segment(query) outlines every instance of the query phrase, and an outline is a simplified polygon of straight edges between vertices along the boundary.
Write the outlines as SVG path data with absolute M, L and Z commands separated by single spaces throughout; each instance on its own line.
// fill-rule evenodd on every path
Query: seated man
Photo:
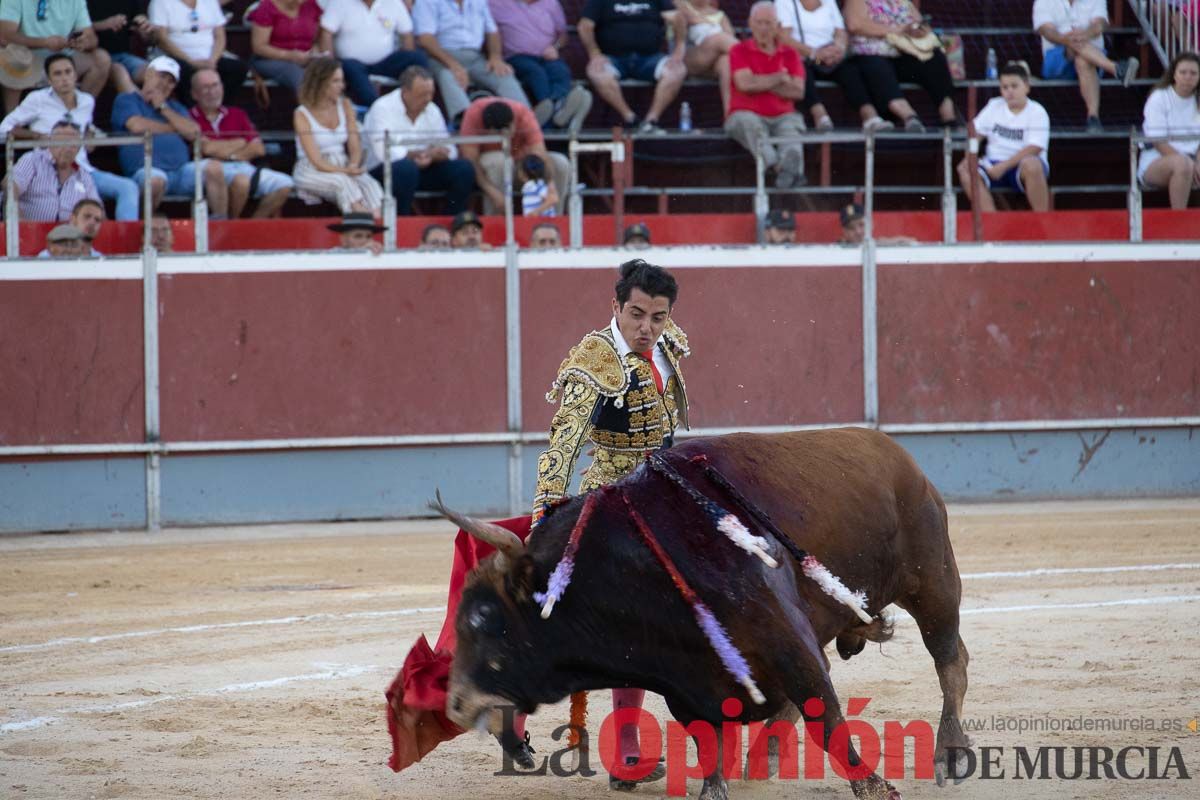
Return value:
M 854 202 L 843 207 L 840 212 L 840 221 L 842 229 L 842 235 L 839 244 L 861 246 L 865 239 L 865 210 L 861 204 Z M 879 245 L 912 245 L 918 243 L 915 238 L 907 236 L 894 236 L 890 237 L 874 237 L 875 242 Z
M 452 245 L 451 238 L 451 232 L 449 228 L 441 224 L 434 223 L 426 226 L 422 233 L 421 242 L 419 249 L 424 250 L 431 250 L 450 249 Z
M 235 219 L 240 217 L 251 196 L 259 201 L 252 218 L 278 217 L 294 186 L 292 176 L 268 168 L 255 166 L 252 161 L 266 156 L 265 147 L 253 123 L 241 108 L 223 106 L 224 86 L 216 70 L 202 69 L 192 73 L 191 93 L 196 105 L 188 112 L 198 126 L 203 140 L 201 147 L 203 156 L 220 164 L 228 190 L 228 216 Z
M 451 247 L 458 249 L 477 249 L 488 250 L 492 249 L 491 245 L 484 242 L 482 238 L 483 226 L 482 222 L 474 212 L 464 211 L 455 216 L 451 226 Z
M 530 154 L 541 156 L 546 168 L 546 178 L 555 184 L 559 200 L 557 210 L 560 214 L 565 207 L 570 173 L 570 161 L 560 153 L 547 151 L 541 129 L 529 106 L 506 99 L 484 98 L 474 101 L 463 116 L 460 132 L 463 136 L 476 136 L 490 134 L 511 134 L 511 154 L 514 164 Z M 464 144 L 460 147 L 463 156 L 471 161 L 475 168 L 476 181 L 484 196 L 484 213 L 496 214 L 504 212 L 503 178 L 504 160 L 501 145 L 497 144 Z M 514 185 L 517 179 L 514 169 L 513 176 Z
M 152 213 L 151 226 L 151 246 L 160 254 L 173 252 L 173 227 L 170 220 L 164 212 L 156 211 Z
M 392 191 L 398 215 L 411 215 L 413 198 L 417 190 L 446 192 L 446 214 L 456 214 L 465 208 L 468 197 L 475 187 L 475 171 L 470 161 L 458 157 L 458 150 L 453 143 L 406 146 L 404 139 L 436 139 L 450 135 L 440 110 L 434 101 L 434 83 L 431 73 L 420 65 L 405 70 L 401 77 L 401 87 L 373 102 L 364 120 L 364 129 L 368 138 L 371 173 L 382 185 L 385 166 L 389 166 L 392 176 Z M 390 152 L 384 153 L 384 132 L 390 133 Z
M 619 83 L 620 79 L 632 79 L 656 83 L 653 99 L 638 130 L 641 134 L 662 132 L 659 121 L 664 110 L 676 97 L 686 76 L 684 57 L 687 41 L 687 25 L 685 16 L 674 14 L 675 8 L 671 0 L 651 0 L 647 2 L 626 2 L 622 0 L 587 0 L 578 24 L 578 33 L 588 55 L 587 75 L 601 96 L 616 110 L 627 127 L 637 126 L 638 117 L 625 100 Z M 674 28 L 674 46 L 669 56 L 662 52 L 668 18 Z
M 53 228 L 47 235 L 45 249 L 39 253 L 38 258 L 77 258 L 87 255 L 87 247 L 82 232 L 71 224 L 62 224 Z
M 1103 127 L 1099 117 L 1100 93 L 1098 69 L 1111 74 L 1128 87 L 1136 76 L 1139 63 L 1135 57 L 1118 63 L 1108 58 L 1104 49 L 1103 33 L 1108 21 L 1106 0 L 1035 0 L 1033 7 L 1033 27 L 1042 38 L 1043 62 L 1042 75 L 1044 79 L 1078 79 L 1087 114 L 1086 123 L 1088 131 L 1101 131 Z
M 554 223 L 544 222 L 534 226 L 530 234 L 530 249 L 537 250 L 562 248 L 560 231 Z
M 419 43 L 432 59 L 430 67 L 437 83 L 447 115 L 455 126 L 470 103 L 466 90 L 472 84 L 477 84 L 496 94 L 528 106 L 528 99 L 513 73 L 513 69 L 503 60 L 500 35 L 487 4 L 487 0 L 420 0 L 414 8 L 414 21 Z M 480 50 L 486 46 L 486 57 Z
M 651 233 L 647 225 L 643 222 L 638 222 L 627 227 L 623 233 L 623 246 L 628 249 L 648 249 L 651 245 Z
M 785 189 L 805 183 L 802 142 L 798 141 L 780 146 L 764 142 L 769 137 L 798 137 L 805 129 L 802 115 L 796 111 L 795 102 L 804 98 L 805 70 L 797 51 L 783 45 L 774 4 L 768 0 L 760 0 L 751 7 L 749 22 L 752 36 L 732 47 L 729 56 L 732 79 L 729 114 L 725 122 L 725 132 L 752 153 L 761 152 L 766 168 L 776 170 L 776 187 Z
M 69 223 L 80 230 L 83 235 L 83 239 L 92 257 L 101 257 L 104 255 L 94 247 L 94 242 L 98 237 L 105 218 L 105 210 L 103 204 L 94 198 L 86 198 L 77 202 L 69 218 Z
M 768 245 L 779 245 L 794 244 L 796 227 L 794 217 L 791 211 L 777 208 L 770 211 L 765 218 L 764 237 L 764 243 Z
M 572 75 L 560 53 L 568 41 L 565 16 L 559 0 L 489 0 L 489 6 L 501 37 L 504 56 L 532 101 L 535 115 L 542 126 L 552 125 L 572 133 L 578 132 L 592 105 L 592 94 L 582 87 L 572 87 Z
M 80 169 L 76 161 L 81 133 L 76 125 L 67 119 L 56 124 L 49 135 L 50 146 L 29 151 L 18 160 L 13 168 L 11 180 L 17 194 L 20 219 L 24 221 L 65 221 L 69 219 L 78 202 L 84 199 L 99 201 L 99 196 L 90 174 Z
M 328 229 L 339 233 L 339 246 L 333 250 L 366 250 L 377 256 L 382 251 L 382 243 L 373 238 L 375 234 L 384 232 L 387 228 L 376 223 L 373 215 L 369 213 L 354 212 L 344 216 L 342 222 L 328 225 Z
M 212 218 L 225 218 L 228 205 L 228 194 L 221 162 L 213 160 L 201 161 L 199 166 L 191 160 L 190 142 L 200 135 L 199 127 L 182 104 L 171 97 L 179 77 L 179 66 L 173 59 L 159 55 L 147 65 L 141 90 L 118 95 L 112 110 L 112 126 L 117 133 L 153 133 L 153 149 L 150 181 L 153 207 L 157 207 L 165 194 L 193 195 L 197 167 L 203 170 L 204 191 Z M 145 178 L 143 145 L 121 145 L 118 155 L 122 170 L 141 185 Z
M 404 0 L 327 0 L 320 19 L 321 30 L 318 40 L 318 49 L 333 53 L 341 62 L 346 84 L 346 92 L 354 103 L 361 106 L 369 106 L 380 97 L 369 75 L 382 75 L 396 80 L 410 65 L 429 66 L 425 52 L 414 47 L 413 22 Z
M 0 5 L 0 42 L 31 49 L 43 58 L 51 52 L 66 51 L 74 58 L 80 89 L 94 97 L 98 95 L 108 81 L 111 63 L 108 53 L 98 47 L 98 40 L 84 0 L 1 0 Z M 0 82 L 4 87 L 5 111 L 13 110 L 19 102 L 21 84 L 5 81 L 6 72 L 0 69 Z

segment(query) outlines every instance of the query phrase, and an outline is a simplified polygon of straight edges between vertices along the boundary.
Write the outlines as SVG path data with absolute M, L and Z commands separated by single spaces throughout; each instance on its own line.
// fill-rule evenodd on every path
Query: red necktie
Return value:
M 664 390 L 664 384 L 661 374 L 654 361 L 653 354 L 653 350 L 644 352 L 639 355 L 647 359 L 650 365 L 658 392 L 661 396 Z

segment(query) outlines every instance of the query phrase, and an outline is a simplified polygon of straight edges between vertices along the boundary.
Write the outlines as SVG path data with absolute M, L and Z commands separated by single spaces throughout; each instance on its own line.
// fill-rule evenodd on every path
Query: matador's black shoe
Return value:
M 506 732 L 495 736 L 504 751 L 519 768 L 527 770 L 533 769 L 535 765 L 533 755 L 536 751 L 530 746 L 530 734 L 526 730 L 523 741 L 518 739 L 513 732 Z

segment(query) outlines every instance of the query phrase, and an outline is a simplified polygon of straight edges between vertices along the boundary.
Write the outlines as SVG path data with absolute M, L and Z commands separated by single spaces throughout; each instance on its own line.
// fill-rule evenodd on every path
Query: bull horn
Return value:
M 516 534 L 496 524 L 479 520 L 452 510 L 444 505 L 439 490 L 436 490 L 436 501 L 429 503 L 430 508 L 456 524 L 462 529 L 474 537 L 492 546 L 509 557 L 515 559 L 524 553 L 524 544 Z

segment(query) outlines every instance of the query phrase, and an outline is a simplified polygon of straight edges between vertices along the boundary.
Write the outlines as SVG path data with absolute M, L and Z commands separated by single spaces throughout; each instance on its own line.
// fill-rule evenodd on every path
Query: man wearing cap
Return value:
M 32 70 L 35 82 L 24 86 L 40 85 L 41 81 L 42 62 L 49 53 L 67 51 L 73 57 L 82 90 L 96 97 L 108 81 L 111 64 L 109 53 L 97 47 L 98 40 L 84 0 L 0 0 L 0 40 L 6 44 L 4 56 L 0 61 L 0 82 L 4 87 L 5 111 L 16 108 L 27 69 Z
M 201 152 L 207 158 L 220 163 L 228 190 L 228 214 L 230 218 L 239 218 L 251 196 L 258 201 L 252 218 L 278 217 L 294 186 L 292 176 L 264 167 L 256 166 L 251 162 L 266 155 L 265 145 L 247 114 L 240 108 L 223 106 L 224 88 L 218 72 L 211 69 L 201 69 L 194 72 L 191 79 L 191 94 L 196 103 L 189 113 L 198 126 L 202 137 Z
M 795 232 L 796 228 L 794 216 L 791 212 L 785 209 L 772 209 L 768 214 L 765 221 L 764 236 L 765 244 L 772 245 L 795 244 Z
M 453 220 L 451 227 L 451 247 L 458 249 L 474 249 L 489 250 L 493 247 L 482 240 L 483 225 L 479 217 L 473 212 L 468 210 L 459 213 Z
M 83 233 L 77 228 L 69 224 L 62 224 L 55 227 L 47 234 L 46 243 L 46 249 L 39 253 L 38 258 L 77 258 L 87 255 L 87 246 L 84 240 Z
M 411 215 L 413 198 L 418 190 L 446 192 L 446 214 L 456 214 L 462 210 L 475 186 L 475 172 L 472 163 L 460 156 L 454 143 L 429 142 L 450 135 L 441 111 L 433 101 L 435 86 L 432 75 L 424 66 L 411 66 L 400 75 L 400 87 L 375 101 L 366 114 L 363 125 L 368 141 L 368 167 L 372 176 L 382 184 L 384 180 L 383 169 L 390 168 L 397 215 Z M 390 149 L 385 153 L 385 133 L 390 134 Z M 421 144 L 405 144 L 405 140 L 427 140 Z
M 100 201 L 92 176 L 79 168 L 76 159 L 79 149 L 78 141 L 81 134 L 76 125 L 68 120 L 63 120 L 54 126 L 49 137 L 53 145 L 28 152 L 17 161 L 12 172 L 11 181 L 17 193 L 20 219 L 26 221 L 64 221 L 69 219 L 78 202 L 85 199 Z
M 560 153 L 547 151 L 541 127 L 531 109 L 526 105 L 502 98 L 483 98 L 473 102 L 463 116 L 460 134 L 467 136 L 506 134 L 511 136 L 511 154 L 514 164 L 519 162 L 527 155 L 536 155 L 542 158 L 546 168 L 546 180 L 554 183 L 559 199 L 556 211 L 561 214 L 565 208 L 570 172 L 570 161 Z M 474 164 L 476 181 L 484 196 L 484 214 L 503 213 L 504 206 L 503 181 L 504 159 L 500 143 L 492 144 L 463 144 L 460 148 L 462 155 Z
M 651 235 L 648 226 L 642 222 L 638 222 L 627 227 L 624 232 L 623 239 L 623 247 L 630 249 L 645 249 L 651 247 Z
M 382 244 L 374 238 L 374 234 L 384 232 L 386 228 L 376 223 L 373 215 L 368 212 L 354 212 L 344 216 L 341 222 L 326 226 L 331 230 L 339 233 L 340 245 L 333 250 L 368 250 L 374 255 L 378 255 L 382 250 Z
M 156 208 L 166 194 L 192 196 L 197 178 L 197 170 L 201 170 L 210 216 L 217 219 L 227 217 L 228 191 L 221 162 L 214 160 L 191 161 L 191 144 L 200 134 L 200 128 L 184 106 L 172 97 L 180 72 L 178 63 L 168 56 L 157 56 L 147 66 L 141 90 L 120 95 L 114 103 L 111 118 L 116 133 L 153 134 L 153 149 L 151 171 L 151 191 L 153 204 Z M 118 156 L 122 170 L 137 183 L 143 183 L 145 174 L 143 145 L 121 145 Z
M 865 238 L 865 214 L 863 206 L 855 201 L 841 208 L 840 216 L 842 235 L 838 243 L 847 245 L 860 246 Z M 873 237 L 877 245 L 909 245 L 918 243 L 915 238 L 906 236 L 894 236 L 890 237 Z

